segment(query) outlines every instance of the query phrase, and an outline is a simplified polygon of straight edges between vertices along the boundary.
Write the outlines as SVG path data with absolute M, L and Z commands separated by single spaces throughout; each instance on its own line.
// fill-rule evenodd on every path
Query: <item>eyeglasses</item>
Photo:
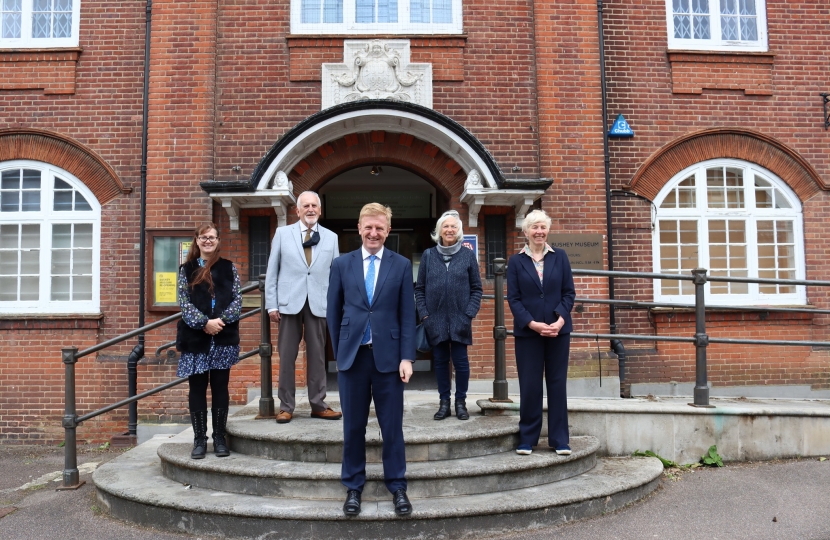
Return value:
M 205 243 L 213 243 L 217 241 L 219 237 L 213 236 L 198 236 L 197 239 L 202 242 Z

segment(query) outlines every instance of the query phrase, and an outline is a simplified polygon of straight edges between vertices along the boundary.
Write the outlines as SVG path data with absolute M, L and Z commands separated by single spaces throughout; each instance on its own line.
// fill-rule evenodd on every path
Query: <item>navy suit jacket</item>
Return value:
M 533 321 L 543 322 L 548 325 L 556 321 L 556 312 L 566 320 L 559 334 L 567 334 L 572 332 L 571 310 L 575 299 L 575 291 L 571 267 L 565 251 L 559 248 L 554 248 L 554 252 L 546 254 L 544 259 L 543 282 L 541 284 L 531 257 L 521 253 L 511 256 L 508 262 L 507 277 L 508 292 L 507 298 L 514 320 L 514 337 L 540 336 L 538 333 L 528 328 L 528 324 Z
M 374 359 L 378 371 L 385 373 L 398 371 L 401 360 L 414 360 L 416 352 L 415 345 L 415 316 L 414 293 L 411 261 L 389 250 L 384 248 L 371 307 L 366 295 L 363 268 L 362 253 L 359 249 L 335 259 L 332 263 L 327 301 L 327 324 L 338 369 L 344 372 L 352 366 L 368 322 L 371 321 L 371 329 Z

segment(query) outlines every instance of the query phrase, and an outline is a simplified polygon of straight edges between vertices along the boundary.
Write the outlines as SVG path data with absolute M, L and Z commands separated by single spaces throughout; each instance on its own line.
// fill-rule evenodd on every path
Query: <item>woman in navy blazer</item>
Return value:
M 507 273 L 508 301 L 514 320 L 515 351 L 520 390 L 520 439 L 516 452 L 521 455 L 530 455 L 541 434 L 543 397 L 542 378 L 544 374 L 547 389 L 548 407 L 548 444 L 560 455 L 570 455 L 567 413 L 566 384 L 572 322 L 570 314 L 575 296 L 575 291 L 570 263 L 564 250 L 551 248 L 546 241 L 552 220 L 541 210 L 534 210 L 527 215 L 522 227 L 528 243 L 520 252 L 509 259 Z

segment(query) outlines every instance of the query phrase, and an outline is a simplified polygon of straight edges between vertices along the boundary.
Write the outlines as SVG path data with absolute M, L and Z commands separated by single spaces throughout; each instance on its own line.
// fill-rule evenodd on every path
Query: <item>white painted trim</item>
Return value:
M 410 0 L 400 0 L 398 4 L 398 23 L 355 23 L 355 0 L 343 0 L 343 23 L 302 23 L 302 0 L 291 0 L 290 15 L 291 34 L 335 34 L 339 35 L 418 34 L 432 35 L 455 34 L 463 34 L 462 0 L 452 0 L 452 23 L 414 23 L 408 22 L 410 18 Z
M 692 39 L 679 39 L 674 37 L 673 6 L 673 0 L 666 0 L 666 21 L 667 41 L 669 52 L 685 50 L 718 51 L 749 52 L 763 52 L 768 51 L 768 38 L 765 0 L 755 0 L 757 17 L 757 26 L 758 38 L 757 42 L 745 41 L 730 41 L 721 39 L 720 0 L 709 0 L 710 36 L 719 36 L 708 40 Z
M 388 109 L 372 109 L 345 113 L 328 119 L 313 126 L 289 144 L 272 160 L 257 186 L 257 191 L 265 190 L 278 170 L 290 171 L 303 159 L 323 144 L 349 134 L 373 131 L 385 131 L 393 133 L 406 133 L 435 145 L 460 165 L 466 174 L 475 168 L 482 176 L 485 187 L 497 188 L 497 184 L 486 164 L 476 152 L 459 136 L 441 125 L 420 115 Z
M 796 194 L 785 182 L 769 171 L 753 163 L 732 159 L 714 159 L 692 165 L 677 174 L 664 185 L 654 200 L 655 212 L 652 237 L 652 262 L 655 272 L 662 273 L 660 257 L 660 219 L 680 219 L 697 221 L 699 262 L 702 267 L 709 268 L 708 219 L 721 217 L 725 219 L 740 219 L 746 221 L 747 269 L 749 277 L 758 277 L 757 246 L 757 221 L 767 219 L 778 219 L 793 220 L 795 279 L 805 280 L 806 270 L 802 205 Z M 707 199 L 705 169 L 719 166 L 735 167 L 743 170 L 745 209 L 707 209 L 704 203 Z M 716 305 L 805 305 L 807 300 L 805 287 L 797 285 L 795 294 L 761 294 L 757 284 L 749 284 L 749 294 L 710 294 L 710 283 L 706 283 L 706 303 Z M 786 196 L 791 209 L 755 209 L 754 186 L 749 185 L 748 170 L 756 174 L 773 185 L 778 191 Z M 668 194 L 681 181 L 694 173 L 697 207 L 684 209 L 660 209 L 661 205 Z M 659 280 L 654 280 L 654 302 L 685 303 L 694 303 L 694 295 L 665 295 L 661 292 Z
M 81 0 L 73 0 L 71 37 L 65 38 L 36 39 L 32 38 L 32 22 L 33 0 L 22 0 L 22 9 L 21 38 L 4 38 L 0 37 L 0 50 L 5 49 L 23 49 L 46 48 L 79 47 L 80 11 Z
M 40 170 L 45 172 L 41 186 L 41 210 L 37 212 L 0 212 L 0 224 L 40 224 L 40 271 L 39 290 L 40 301 L 0 301 L 0 312 L 11 314 L 47 314 L 100 313 L 101 206 L 94 194 L 83 182 L 69 172 L 52 165 L 37 161 L 21 160 L 14 160 L 0 163 L 0 170 L 27 168 Z M 91 223 L 93 232 L 92 261 L 92 299 L 88 301 L 50 301 L 51 291 L 51 240 L 52 224 Z M 53 210 L 54 180 L 55 175 L 68 183 L 86 199 L 92 210 L 84 212 L 77 211 L 63 212 Z

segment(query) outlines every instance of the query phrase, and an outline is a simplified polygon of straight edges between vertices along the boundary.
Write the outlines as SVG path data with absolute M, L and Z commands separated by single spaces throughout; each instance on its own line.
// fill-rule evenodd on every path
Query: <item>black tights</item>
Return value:
M 212 409 L 227 409 L 229 406 L 229 395 L 228 388 L 230 373 L 230 369 L 212 369 L 207 372 L 192 375 L 188 377 L 189 385 L 189 405 L 190 411 L 203 411 L 207 410 L 207 400 L 206 396 L 208 384 L 210 384 L 212 399 Z

